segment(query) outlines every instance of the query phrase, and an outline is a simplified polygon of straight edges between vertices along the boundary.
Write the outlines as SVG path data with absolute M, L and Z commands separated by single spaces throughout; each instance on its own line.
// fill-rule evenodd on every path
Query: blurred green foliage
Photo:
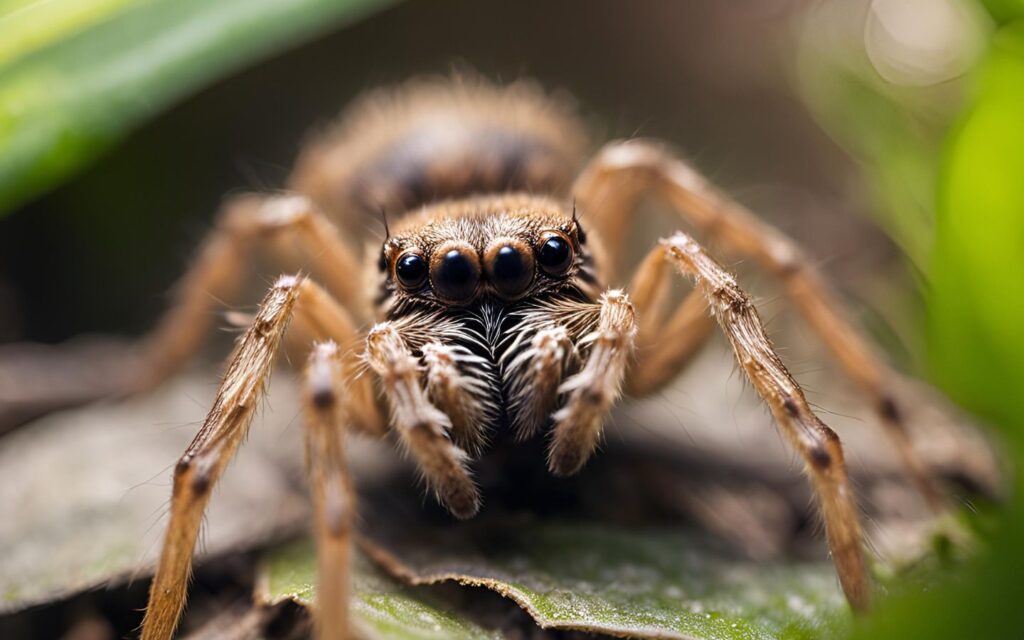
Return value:
M 390 2 L 390 0 L 130 0 L 54 0 L 47 2 L 0 0 L 0 214 L 57 184 L 105 151 L 136 126 L 188 94 L 238 68 Z
M 829 45 L 824 48 L 816 45 L 805 52 L 801 61 L 801 80 L 804 98 L 832 136 L 858 160 L 870 191 L 871 205 L 869 209 L 876 221 L 897 244 L 917 271 L 926 270 L 931 248 L 934 204 L 934 181 L 945 123 L 941 117 L 931 117 L 908 106 L 908 97 L 913 92 L 893 90 L 861 64 L 850 60 L 849 54 Z
M 930 374 L 950 396 L 992 424 L 1009 447 L 1007 458 L 1019 469 L 1024 457 L 1024 218 L 1024 3 L 1007 0 L 983 1 L 997 24 L 984 57 L 968 78 L 968 98 L 959 118 L 938 130 L 942 135 L 942 154 L 919 157 L 919 166 L 933 186 L 934 220 L 927 260 L 915 259 L 923 274 Z M 1019 638 L 1024 615 L 1015 596 L 1024 567 L 1024 483 L 1018 473 L 1012 484 L 1012 496 L 994 532 L 987 536 L 983 556 L 937 589 L 909 593 L 882 601 L 877 612 L 859 624 L 858 638 Z M 893 179 L 907 174 L 899 159 L 910 156 L 918 145 L 917 131 L 894 129 L 890 139 L 880 146 L 869 139 L 867 147 L 896 149 L 904 142 L 908 148 L 896 153 L 896 162 L 873 166 L 867 171 L 878 191 L 906 191 L 907 185 Z M 878 213 L 884 219 L 908 215 L 907 209 L 897 206 Z M 904 194 L 890 195 L 882 203 L 897 204 Z M 881 103 L 877 94 L 867 102 Z M 864 140 L 853 145 L 858 153 Z M 836 118 L 849 117 L 846 110 Z
M 1021 17 L 1024 13 L 1024 0 L 981 0 L 981 3 L 996 20 L 1001 23 L 1012 21 Z
M 1024 407 L 1024 341 L 1024 182 L 1024 20 L 1004 25 L 994 37 L 992 48 L 980 71 L 976 98 L 950 137 L 939 184 L 936 236 L 928 299 L 930 352 L 935 376 L 951 396 L 1005 429 L 1007 437 L 1019 441 Z

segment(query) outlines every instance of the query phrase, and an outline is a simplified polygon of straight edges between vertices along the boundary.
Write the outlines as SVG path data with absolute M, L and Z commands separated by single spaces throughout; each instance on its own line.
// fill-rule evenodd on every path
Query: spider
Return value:
M 642 260 L 625 289 L 610 287 L 629 227 L 644 224 L 635 214 L 639 197 L 651 195 L 669 206 L 691 230 L 729 254 L 750 259 L 777 279 L 793 304 L 850 376 L 868 395 L 918 489 L 938 509 L 943 497 L 909 446 L 897 400 L 890 391 L 895 374 L 847 319 L 827 285 L 794 243 L 715 188 L 687 163 L 655 141 L 636 139 L 609 143 L 585 164 L 586 136 L 571 104 L 524 80 L 501 86 L 476 78 L 420 78 L 359 97 L 334 128 L 311 141 L 301 153 L 286 193 L 239 196 L 228 201 L 161 323 L 140 343 L 139 389 L 165 380 L 197 350 L 210 322 L 212 301 L 244 274 L 250 249 L 264 243 L 306 259 L 310 273 L 282 276 L 270 287 L 233 351 L 209 414 L 174 470 L 169 522 L 142 627 L 144 640 L 171 638 L 185 604 L 193 551 L 212 488 L 245 438 L 290 321 L 311 346 L 302 374 L 307 465 L 314 507 L 319 570 L 316 627 L 318 638 L 347 635 L 348 568 L 355 504 L 344 455 L 347 432 L 394 436 L 414 462 L 438 501 L 457 518 L 472 518 L 482 502 L 471 468 L 492 434 L 504 430 L 523 440 L 543 429 L 549 438 L 546 465 L 556 476 L 577 473 L 594 451 L 609 413 L 622 394 L 643 398 L 675 378 L 717 324 L 725 334 L 741 369 L 770 411 L 783 438 L 800 456 L 823 516 L 826 537 L 842 589 L 854 611 L 867 609 L 871 598 L 857 509 L 838 436 L 817 417 L 768 339 L 754 304 L 732 275 L 690 234 L 681 230 L 660 241 Z M 671 310 L 667 295 L 673 269 L 693 280 L 696 288 Z M 361 238 L 366 219 L 385 211 L 391 219 L 383 244 Z

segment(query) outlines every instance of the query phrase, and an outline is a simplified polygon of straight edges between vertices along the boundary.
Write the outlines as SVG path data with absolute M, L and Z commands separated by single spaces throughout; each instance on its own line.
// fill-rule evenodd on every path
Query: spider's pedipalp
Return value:
M 815 415 L 808 405 L 802 390 L 779 358 L 766 334 L 754 305 L 732 276 L 707 254 L 701 246 L 684 233 L 678 232 L 662 243 L 667 258 L 684 274 L 694 278 L 731 345 L 742 370 L 769 408 L 784 438 L 803 457 L 806 472 L 811 480 L 825 524 L 826 534 L 839 579 L 848 600 L 855 609 L 866 610 L 872 597 L 863 554 L 863 540 L 853 490 L 850 485 L 839 437 Z
M 402 443 L 413 457 L 440 501 L 454 515 L 461 518 L 471 517 L 478 511 L 480 504 L 479 492 L 470 475 L 466 465 L 467 453 L 452 443 L 449 434 L 452 424 L 449 418 L 430 402 L 420 380 L 420 366 L 392 322 L 384 322 L 373 327 L 367 336 L 366 359 L 380 377 L 391 408 L 392 426 L 397 432 Z
M 581 344 L 588 344 L 590 350 L 583 368 L 564 382 L 558 392 L 569 394 L 565 405 L 552 416 L 555 422 L 548 457 L 548 468 L 557 475 L 571 475 L 580 469 L 596 447 L 609 411 L 620 395 L 624 373 L 633 350 L 636 333 L 636 320 L 634 308 L 625 293 L 620 290 L 608 290 L 599 299 L 600 313 L 596 330 L 582 339 Z
M 576 354 L 567 329 L 560 324 L 538 330 L 531 338 L 529 346 L 518 353 L 506 366 L 506 378 L 509 382 L 509 413 L 512 417 L 512 426 L 518 438 L 525 439 L 531 436 L 548 417 L 557 402 L 559 386 L 567 369 L 575 359 Z
M 484 429 L 495 420 L 499 410 L 494 397 L 495 383 L 492 379 L 485 359 L 473 353 L 463 346 L 431 342 L 422 347 L 424 365 L 426 369 L 427 391 L 429 397 L 451 420 L 451 437 L 461 446 L 471 451 L 478 451 L 483 444 L 486 436 Z M 466 375 L 463 370 L 472 366 L 473 375 Z

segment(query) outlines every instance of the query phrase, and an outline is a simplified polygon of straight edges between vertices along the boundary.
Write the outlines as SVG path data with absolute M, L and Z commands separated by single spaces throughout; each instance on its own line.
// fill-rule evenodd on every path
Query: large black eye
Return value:
M 396 263 L 395 270 L 396 276 L 400 284 L 407 289 L 415 289 L 421 287 L 426 280 L 428 271 L 426 260 L 419 253 L 407 253 L 399 257 Z
M 539 241 L 537 251 L 537 260 L 543 270 L 550 275 L 557 276 L 564 275 L 573 264 L 573 251 L 570 240 L 563 233 L 551 231 L 544 234 Z
M 480 275 L 480 266 L 475 251 L 468 247 L 448 245 L 440 248 L 433 256 L 431 260 L 431 280 L 435 293 L 441 298 L 454 303 L 468 302 L 475 295 Z
M 533 280 L 534 274 L 534 259 L 532 253 L 527 246 L 520 241 L 512 239 L 498 239 L 492 243 L 485 253 L 484 263 L 490 282 L 502 297 L 508 299 L 515 299 L 525 292 Z

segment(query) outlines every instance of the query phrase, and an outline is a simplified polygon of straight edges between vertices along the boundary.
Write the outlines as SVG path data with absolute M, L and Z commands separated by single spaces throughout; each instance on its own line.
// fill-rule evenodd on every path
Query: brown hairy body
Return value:
M 843 314 L 841 306 L 793 242 L 708 184 L 694 169 L 653 141 L 612 142 L 586 162 L 587 138 L 567 99 L 554 99 L 526 81 L 503 87 L 459 78 L 422 80 L 368 94 L 354 104 L 335 128 L 313 139 L 296 164 L 288 195 L 238 197 L 229 203 L 179 288 L 177 302 L 140 345 L 126 391 L 138 391 L 162 382 L 194 353 L 208 328 L 211 303 L 237 284 L 251 248 L 260 243 L 302 252 L 311 274 L 283 277 L 270 289 L 232 355 L 213 408 L 175 470 L 171 517 L 143 626 L 143 639 L 171 638 L 184 605 L 194 546 L 210 492 L 247 431 L 289 320 L 312 347 L 303 375 L 308 466 L 315 510 L 320 572 L 316 618 L 319 638 L 347 637 L 348 561 L 355 504 L 344 459 L 345 433 L 393 434 L 418 467 L 439 501 L 457 518 L 473 517 L 483 499 L 473 479 L 473 461 L 501 431 L 521 438 L 545 432 L 548 467 L 559 476 L 578 472 L 596 448 L 609 411 L 623 393 L 638 397 L 652 393 L 675 377 L 717 324 L 729 340 L 741 370 L 768 407 L 784 439 L 800 455 L 817 497 L 840 582 L 852 607 L 863 611 L 871 601 L 860 524 L 838 436 L 814 414 L 765 333 L 756 309 L 739 284 L 689 233 L 681 231 L 655 245 L 624 288 L 609 288 L 628 230 L 641 222 L 634 215 L 637 198 L 653 195 L 677 212 L 682 223 L 729 255 L 747 257 L 776 278 L 793 304 L 871 401 L 919 490 L 939 510 L 943 496 L 908 444 L 898 400 L 889 391 L 894 374 Z M 673 268 L 694 281 L 696 289 L 671 310 L 665 294 Z M 364 239 L 364 231 L 384 213 L 390 226 L 383 242 Z

